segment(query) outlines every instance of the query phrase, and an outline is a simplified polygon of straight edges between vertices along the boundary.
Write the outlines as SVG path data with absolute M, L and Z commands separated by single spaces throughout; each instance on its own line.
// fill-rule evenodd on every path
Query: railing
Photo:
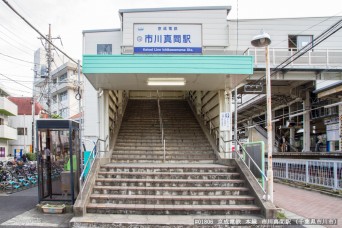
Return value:
M 242 150 L 243 154 L 236 150 L 235 149 L 236 153 L 234 153 L 245 165 L 259 184 L 259 185 L 264 193 L 266 194 L 267 185 L 266 187 L 265 183 L 267 184 L 268 179 L 265 173 L 265 171 L 263 171 L 255 161 L 248 152 L 238 140 L 229 140 L 237 143 Z M 252 171 L 253 170 L 255 170 L 255 168 L 260 175 L 262 179 L 261 180 L 256 177 Z
M 163 149 L 163 159 L 164 163 L 166 159 L 166 153 L 165 144 L 166 144 L 165 140 L 164 129 L 162 117 L 160 105 L 159 92 L 157 89 L 157 99 L 158 107 L 159 119 L 160 125 L 161 137 L 161 141 Z
M 309 160 L 287 159 L 273 159 L 273 173 L 275 178 L 283 179 L 312 185 L 321 186 L 332 189 L 337 190 L 342 190 L 342 161 L 318 160 Z
M 256 180 L 258 182 L 261 189 L 265 194 L 265 199 L 267 199 L 266 195 L 267 193 L 265 189 L 267 189 L 267 183 L 268 179 L 266 175 L 257 164 L 247 151 L 238 140 L 224 140 L 220 135 L 220 133 L 217 127 L 213 124 L 212 120 L 208 117 L 206 113 L 202 113 L 202 117 L 204 122 L 204 125 L 209 128 L 209 130 L 210 134 L 214 137 L 216 144 L 217 150 L 219 151 L 223 151 L 224 154 L 231 153 L 233 154 L 233 158 L 236 158 L 242 161 L 243 163 L 248 169 L 252 175 Z M 243 155 L 238 152 L 237 148 L 235 148 L 236 153 L 232 152 L 230 152 L 226 150 L 226 143 L 236 142 L 243 151 L 244 153 Z M 256 178 L 251 169 L 252 169 L 254 168 L 259 172 L 262 179 L 261 181 Z M 193 111 L 194 110 L 193 103 L 191 95 L 190 96 L 190 102 L 189 102 L 192 107 Z M 245 162 L 248 161 L 247 163 Z
M 79 180 L 81 191 L 79 192 L 83 192 L 85 184 L 88 180 L 89 175 L 86 174 L 87 169 L 89 173 L 96 159 L 98 158 L 99 154 L 97 149 L 99 146 L 99 142 L 106 142 L 108 138 L 108 135 L 105 140 L 101 139 L 98 138 L 96 142 L 94 142 L 94 146 L 91 152 L 87 161 L 84 166 L 83 170 L 80 176 Z
M 313 67 L 337 67 L 341 68 L 342 56 L 342 49 L 313 49 L 315 50 L 309 51 L 291 63 L 289 66 L 300 67 L 306 66 Z M 270 64 L 274 66 L 282 63 L 286 59 L 290 57 L 297 52 L 297 49 L 281 48 L 270 48 Z M 256 65 L 265 64 L 265 48 L 248 48 L 244 53 L 244 55 L 254 56 L 254 64 Z

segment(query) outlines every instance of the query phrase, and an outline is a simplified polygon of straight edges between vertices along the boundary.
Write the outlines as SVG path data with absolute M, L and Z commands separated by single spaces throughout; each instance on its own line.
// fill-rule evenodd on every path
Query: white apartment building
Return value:
M 15 104 L 5 97 L 0 97 L 0 160 L 6 160 L 8 156 L 12 156 L 12 152 L 10 150 L 10 144 L 11 140 L 16 140 L 17 138 L 17 130 L 13 127 L 9 121 L 9 117 L 12 116 L 16 116 L 18 112 L 17 106 Z M 1 89 L 0 89 L 2 93 L 3 95 L 3 90 Z
M 10 147 L 9 148 L 12 155 L 17 155 L 23 154 L 28 152 L 32 152 L 34 147 L 32 145 L 33 139 L 35 142 L 35 131 L 32 127 L 34 121 L 40 118 L 42 108 L 39 103 L 35 103 L 34 117 L 32 114 L 33 109 L 32 104 L 32 97 L 9 97 L 8 99 L 16 105 L 18 109 L 18 116 L 10 116 L 8 119 L 10 126 L 16 128 L 17 134 L 17 139 L 9 142 Z
M 67 60 L 65 57 L 54 57 L 52 62 L 50 83 L 48 82 L 47 73 L 46 53 L 44 49 L 38 49 L 35 53 L 35 59 L 34 57 L 35 64 L 34 95 L 37 100 L 47 112 L 50 110 L 51 114 L 55 114 L 59 115 L 63 118 L 68 118 L 78 113 L 79 113 L 79 100 L 77 100 L 77 96 L 83 92 L 78 90 L 78 73 L 76 64 Z M 83 77 L 81 74 L 80 78 L 83 82 Z M 48 104 L 49 99 L 50 100 L 50 109 Z

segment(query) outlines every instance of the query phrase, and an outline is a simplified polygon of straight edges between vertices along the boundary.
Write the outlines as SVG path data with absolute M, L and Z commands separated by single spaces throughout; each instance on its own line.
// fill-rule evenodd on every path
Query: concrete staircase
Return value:
M 256 205 L 256 200 L 247 187 L 245 181 L 234 165 L 222 165 L 216 164 L 216 158 L 213 150 L 188 105 L 185 101 L 173 100 L 161 100 L 160 103 L 164 125 L 166 143 L 166 158 L 164 163 L 157 103 L 157 100 L 130 100 L 128 104 L 123 122 L 116 143 L 111 163 L 100 166 L 86 209 L 86 216 L 73 218 L 71 225 L 84 227 L 95 225 L 99 227 L 114 223 L 124 228 L 130 224 L 152 225 L 151 227 L 161 227 L 166 224 L 181 225 L 193 225 L 195 217 L 201 218 L 217 216 L 235 218 L 260 218 L 261 208 Z M 182 216 L 180 220 L 174 216 Z
M 161 140 L 161 134 L 157 100 L 130 100 L 127 106 L 124 118 L 115 147 L 112 158 L 112 162 L 127 162 L 132 163 L 141 162 L 156 163 L 163 162 L 164 158 L 163 146 Z M 196 120 L 191 110 L 185 101 L 175 101 L 161 100 L 160 102 L 166 144 L 165 162 L 171 162 L 175 163 L 180 162 L 191 163 L 195 162 L 208 163 L 213 163 L 216 158 L 208 141 Z

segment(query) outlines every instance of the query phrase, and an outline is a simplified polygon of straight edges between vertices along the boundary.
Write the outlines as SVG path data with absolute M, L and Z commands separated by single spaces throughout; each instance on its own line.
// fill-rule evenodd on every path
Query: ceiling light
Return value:
M 183 78 L 149 78 L 147 81 L 147 85 L 150 86 L 184 86 L 186 82 L 187 81 Z

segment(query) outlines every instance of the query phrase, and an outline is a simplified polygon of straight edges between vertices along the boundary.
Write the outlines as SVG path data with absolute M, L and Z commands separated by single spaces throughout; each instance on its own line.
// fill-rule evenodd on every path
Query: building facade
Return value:
M 14 128 L 9 120 L 9 117 L 14 116 L 16 116 L 18 112 L 18 108 L 15 104 L 5 97 L 0 97 L 0 160 L 5 160 L 9 157 L 13 156 L 13 153 L 11 152 L 10 145 L 11 141 L 17 139 L 17 129 Z
M 30 152 L 33 152 L 34 145 L 35 139 L 35 131 L 34 124 L 35 120 L 39 119 L 42 109 L 39 103 L 35 103 L 34 108 L 35 106 L 34 116 L 32 112 L 33 111 L 32 98 L 30 97 L 9 97 L 8 99 L 18 106 L 18 115 L 9 117 L 9 122 L 12 127 L 16 128 L 17 132 L 17 139 L 10 141 L 10 150 L 12 155 L 18 155 Z
M 328 30 L 342 18 L 332 17 L 243 20 L 228 20 L 230 7 L 188 7 L 183 8 L 135 9 L 119 10 L 122 28 L 107 30 L 87 30 L 83 32 L 83 70 L 88 80 L 85 90 L 93 87 L 99 92 L 85 95 L 85 135 L 96 135 L 105 138 L 109 133 L 117 109 L 122 103 L 122 93 L 131 98 L 152 98 L 157 96 L 157 90 L 165 97 L 188 97 L 200 116 L 205 120 L 216 138 L 219 149 L 231 150 L 232 145 L 223 145 L 221 138 L 228 140 L 233 138 L 233 127 L 236 122 L 237 134 L 235 138 L 251 141 L 266 141 L 266 107 L 265 84 L 262 80 L 265 74 L 265 49 L 252 47 L 250 40 L 263 29 L 271 35 L 270 55 L 272 78 L 273 139 L 275 151 L 279 150 L 278 139 L 285 136 L 289 142 L 289 150 L 309 152 L 315 150 L 316 137 L 323 135 L 325 139 L 324 150 L 332 151 L 341 149 L 341 123 L 339 119 L 341 105 L 333 105 L 341 101 L 339 91 L 322 97 L 322 85 L 328 83 L 330 90 L 338 87 L 342 77 L 341 73 L 342 47 L 341 41 L 342 31 L 336 31 L 323 41 L 319 40 L 322 33 Z M 221 113 L 230 113 L 230 129 L 222 131 Z M 235 108 L 237 102 L 237 121 L 232 120 Z M 248 71 L 249 63 L 244 61 L 250 56 L 252 71 Z M 308 51 L 301 54 L 300 50 L 306 47 Z M 335 125 L 327 127 L 328 122 Z M 98 112 L 92 112 L 97 107 Z
M 58 115 L 63 118 L 68 118 L 78 113 L 79 113 L 79 96 L 82 92 L 83 86 L 79 89 L 77 65 L 75 63 L 68 61 L 63 58 L 54 57 L 50 79 L 48 79 L 46 58 L 45 50 L 41 49 L 38 49 L 35 54 L 35 65 L 38 66 L 38 70 L 36 70 L 34 82 L 34 96 L 48 114 L 49 111 L 51 115 Z M 83 76 L 81 73 L 80 77 L 80 81 L 83 82 Z M 36 72 L 41 72 L 40 74 Z

